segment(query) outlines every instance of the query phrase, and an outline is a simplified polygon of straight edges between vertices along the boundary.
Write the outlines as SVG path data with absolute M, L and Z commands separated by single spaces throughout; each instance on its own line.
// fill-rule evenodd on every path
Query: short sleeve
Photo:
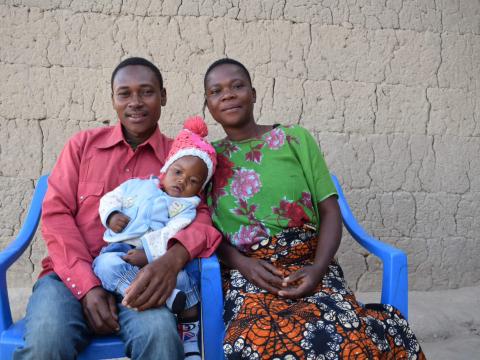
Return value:
M 293 151 L 301 164 L 306 179 L 309 187 L 312 193 L 312 201 L 315 205 L 333 195 L 337 195 L 337 192 L 324 158 L 323 154 L 318 144 L 311 134 L 305 129 L 299 126 L 295 126 L 289 129 L 292 134 L 297 141 L 291 141 Z

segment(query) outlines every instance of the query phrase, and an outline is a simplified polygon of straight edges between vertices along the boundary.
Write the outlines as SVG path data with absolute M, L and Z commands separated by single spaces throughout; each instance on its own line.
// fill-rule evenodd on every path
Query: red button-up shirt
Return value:
M 64 147 L 48 180 L 48 189 L 43 203 L 42 222 L 42 234 L 47 246 L 49 256 L 42 261 L 43 270 L 40 277 L 53 270 L 79 300 L 92 288 L 102 284 L 92 271 L 92 262 L 105 244 L 102 238 L 104 231 L 98 212 L 100 198 L 123 182 L 134 177 L 147 177 L 158 174 L 164 163 L 173 140 L 163 135 L 158 128 L 151 137 L 134 151 L 127 143 L 122 135 L 121 125 L 92 129 L 75 134 Z M 206 257 L 212 254 L 221 241 L 221 235 L 211 224 L 211 218 L 207 207 L 203 202 L 197 209 L 197 216 L 190 226 L 176 234 L 175 238 L 186 248 L 192 258 L 199 256 Z

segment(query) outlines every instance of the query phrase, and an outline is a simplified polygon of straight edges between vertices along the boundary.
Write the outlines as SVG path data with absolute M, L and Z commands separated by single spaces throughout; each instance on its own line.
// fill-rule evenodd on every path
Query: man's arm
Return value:
M 101 334 L 110 333 L 118 329 L 118 321 L 113 296 L 101 288 L 99 279 L 94 275 L 92 268 L 92 257 L 85 241 L 79 230 L 74 217 L 78 210 L 77 194 L 79 183 L 79 173 L 81 162 L 81 151 L 82 147 L 81 136 L 77 135 L 68 142 L 62 152 L 48 180 L 48 189 L 43 203 L 42 220 L 42 234 L 47 246 L 48 252 L 53 264 L 53 269 L 76 298 L 81 301 L 87 320 L 94 331 Z
M 93 260 L 86 243 L 78 228 L 74 217 L 78 210 L 77 196 L 81 158 L 80 146 L 82 145 L 79 136 L 75 136 L 68 142 L 60 155 L 54 168 L 48 180 L 48 188 L 42 208 L 42 234 L 52 261 L 54 270 L 76 298 L 80 299 L 92 288 L 101 284 L 94 274 L 91 265 Z
M 222 240 L 222 235 L 212 224 L 210 211 L 203 198 L 197 209 L 197 214 L 193 222 L 186 228 L 178 232 L 174 238 L 170 240 L 169 245 L 178 242 L 182 244 L 188 252 L 190 256 L 189 260 L 199 256 L 203 257 L 207 257 L 213 254 Z

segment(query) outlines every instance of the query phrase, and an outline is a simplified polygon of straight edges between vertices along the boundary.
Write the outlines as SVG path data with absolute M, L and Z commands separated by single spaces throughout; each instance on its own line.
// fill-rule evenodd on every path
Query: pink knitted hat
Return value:
M 208 134 L 208 128 L 202 117 L 198 116 L 191 116 L 185 122 L 183 128 L 176 137 L 172 145 L 164 165 L 160 171 L 161 175 L 165 173 L 173 162 L 184 156 L 195 156 L 203 160 L 207 167 L 208 171 L 207 177 L 202 187 L 202 189 L 211 178 L 214 172 L 217 162 L 215 149 L 213 147 L 205 138 Z

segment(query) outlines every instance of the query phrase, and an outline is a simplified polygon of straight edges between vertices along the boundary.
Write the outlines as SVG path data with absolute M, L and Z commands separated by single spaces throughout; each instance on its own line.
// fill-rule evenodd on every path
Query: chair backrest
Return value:
M 17 236 L 5 249 L 0 252 L 0 332 L 8 328 L 12 323 L 11 311 L 8 299 L 8 293 L 6 279 L 6 270 L 18 259 L 28 246 L 33 238 L 37 229 L 40 220 L 42 204 L 47 188 L 47 182 L 48 174 L 40 177 L 36 185 L 30 206 L 22 228 Z

